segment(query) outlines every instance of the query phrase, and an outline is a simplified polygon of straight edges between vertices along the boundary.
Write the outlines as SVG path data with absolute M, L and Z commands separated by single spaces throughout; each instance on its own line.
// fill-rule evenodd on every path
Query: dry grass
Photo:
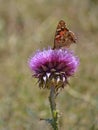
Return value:
M 53 46 L 53 40 L 56 27 L 57 24 L 60 19 L 64 19 L 68 25 L 68 27 L 76 33 L 78 37 L 78 44 L 71 47 L 80 58 L 80 64 L 79 69 L 76 75 L 72 78 L 70 82 L 71 86 L 65 89 L 59 96 L 57 100 L 58 104 L 57 105 L 62 114 L 60 125 L 61 125 L 61 130 L 98 130 L 98 66 L 97 68 L 98 62 L 98 13 L 98 0 L 81 0 L 83 1 L 75 0 L 60 0 L 62 1 L 35 0 L 31 1 L 31 0 L 25 1 L 27 0 L 0 0 L 0 130 L 44 130 L 42 129 L 48 130 L 51 128 L 43 122 L 39 121 L 39 117 L 46 117 L 50 116 L 48 98 L 48 91 L 40 90 L 36 84 L 36 80 L 31 78 L 31 73 L 28 67 L 27 63 L 28 57 L 38 49 L 41 49 L 49 46 Z

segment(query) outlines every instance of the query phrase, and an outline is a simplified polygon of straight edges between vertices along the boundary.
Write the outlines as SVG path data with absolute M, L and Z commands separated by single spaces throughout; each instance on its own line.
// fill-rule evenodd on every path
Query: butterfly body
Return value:
M 55 34 L 54 45 L 53 49 L 67 48 L 69 48 L 72 43 L 76 43 L 77 38 L 76 38 L 75 34 L 66 27 L 66 24 L 62 19 L 57 26 L 56 33 Z

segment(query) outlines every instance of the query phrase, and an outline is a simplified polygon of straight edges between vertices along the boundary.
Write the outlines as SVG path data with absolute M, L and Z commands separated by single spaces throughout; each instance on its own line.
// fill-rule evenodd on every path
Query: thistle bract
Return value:
M 46 49 L 48 50 L 38 51 L 34 54 L 36 55 L 34 55 L 30 58 L 28 64 L 29 62 L 29 66 L 33 73 L 34 77 L 38 78 L 39 83 L 39 87 L 46 88 L 50 88 L 51 85 L 53 85 L 57 91 L 60 88 L 64 88 L 64 87 L 68 82 L 68 78 L 73 75 L 74 75 L 79 64 L 79 60 L 78 57 L 74 56 L 74 53 L 71 51 L 67 49 L 57 49 L 59 50 Z

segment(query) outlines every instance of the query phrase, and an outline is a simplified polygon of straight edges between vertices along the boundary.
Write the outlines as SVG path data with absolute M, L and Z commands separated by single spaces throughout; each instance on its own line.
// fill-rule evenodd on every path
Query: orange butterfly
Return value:
M 69 48 L 72 43 L 76 43 L 77 39 L 74 33 L 71 31 L 66 27 L 66 23 L 62 20 L 60 20 L 57 26 L 57 27 L 54 40 L 54 45 L 53 49 L 68 48 Z

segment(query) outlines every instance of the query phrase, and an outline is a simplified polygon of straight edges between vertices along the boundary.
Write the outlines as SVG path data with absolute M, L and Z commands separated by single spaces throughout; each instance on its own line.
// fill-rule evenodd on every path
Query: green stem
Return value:
M 55 88 L 52 86 L 50 90 L 49 100 L 50 104 L 51 111 L 52 115 L 52 126 L 54 130 L 58 130 L 58 113 L 56 109 L 56 105 L 55 101 L 56 97 Z

